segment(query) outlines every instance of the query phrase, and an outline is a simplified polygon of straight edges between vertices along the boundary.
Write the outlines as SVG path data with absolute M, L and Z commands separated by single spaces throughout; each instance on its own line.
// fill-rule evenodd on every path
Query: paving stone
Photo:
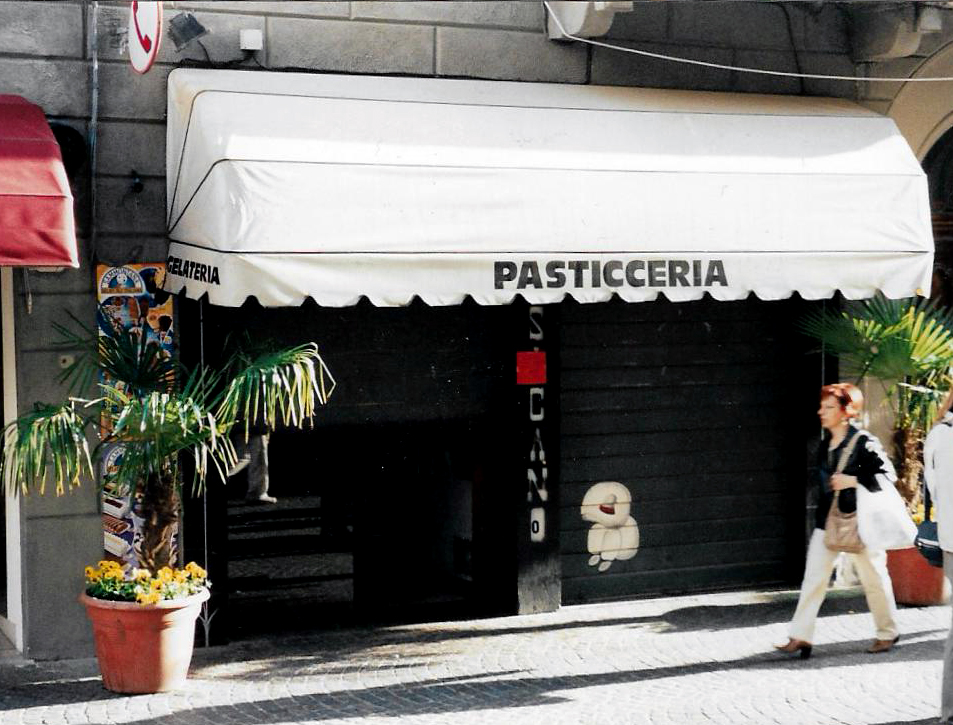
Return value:
M 899 621 L 904 638 L 893 651 L 874 657 L 863 652 L 872 637 L 870 617 L 859 590 L 841 590 L 828 597 L 819 622 L 814 657 L 805 661 L 776 654 L 770 644 L 782 641 L 796 594 L 789 591 L 728 593 L 568 607 L 543 615 L 312 632 L 242 642 L 196 651 L 191 678 L 182 692 L 123 698 L 100 689 L 94 660 L 31 663 L 15 659 L 0 660 L 0 723 L 136 723 L 140 725 L 243 723 L 266 725 L 319 722 L 364 725 L 388 723 L 475 725 L 620 723 L 639 725 L 782 723 L 793 725 L 930 723 L 938 710 L 942 647 L 950 617 L 948 607 L 900 608 Z

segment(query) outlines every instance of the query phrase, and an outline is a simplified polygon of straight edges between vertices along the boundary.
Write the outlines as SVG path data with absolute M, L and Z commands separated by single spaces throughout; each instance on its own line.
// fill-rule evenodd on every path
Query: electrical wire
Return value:
M 953 81 L 953 77 L 946 76 L 938 77 L 916 77 L 850 76 L 778 71 L 710 62 L 663 54 L 609 43 L 573 35 L 568 32 L 550 5 L 549 0 L 543 0 L 543 4 L 564 38 L 595 46 L 661 60 L 736 72 L 793 78 L 864 82 L 948 82 Z

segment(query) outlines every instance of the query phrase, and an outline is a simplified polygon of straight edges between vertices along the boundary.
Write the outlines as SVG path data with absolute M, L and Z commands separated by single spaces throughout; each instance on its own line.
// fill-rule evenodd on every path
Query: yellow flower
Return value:
M 144 582 L 152 578 L 151 572 L 146 569 L 139 569 L 137 568 L 132 571 L 133 580 L 134 579 L 139 582 Z
M 141 592 L 137 594 L 137 601 L 141 604 L 153 604 L 157 603 L 160 599 L 160 594 L 157 592 Z
M 142 568 L 124 567 L 117 562 L 109 560 L 101 560 L 98 567 L 84 566 L 84 574 L 87 588 L 101 596 L 116 597 L 126 601 L 135 601 L 145 604 L 151 604 L 168 599 L 179 599 L 192 595 L 202 587 L 211 585 L 206 578 L 205 570 L 192 561 L 182 569 L 164 566 L 154 575 L 147 569 Z

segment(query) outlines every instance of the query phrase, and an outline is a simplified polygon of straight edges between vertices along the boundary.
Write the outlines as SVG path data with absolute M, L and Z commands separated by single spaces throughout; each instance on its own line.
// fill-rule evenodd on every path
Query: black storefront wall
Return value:
M 248 333 L 253 340 L 271 339 L 282 345 L 316 340 L 339 385 L 327 406 L 318 412 L 314 431 L 277 431 L 271 445 L 272 492 L 281 502 L 295 496 L 320 498 L 322 509 L 295 515 L 315 521 L 306 534 L 281 533 L 308 555 L 323 553 L 315 539 L 334 526 L 344 535 L 333 542 L 335 556 L 352 555 L 350 598 L 331 607 L 312 598 L 308 616 L 295 611 L 293 601 L 281 601 L 281 586 L 290 593 L 294 583 L 276 584 L 269 617 L 277 627 L 336 623 L 350 616 L 364 621 L 440 618 L 462 615 L 513 613 L 516 607 L 518 517 L 526 499 L 526 415 L 514 390 L 515 351 L 526 349 L 528 305 L 482 307 L 470 302 L 460 306 L 432 308 L 418 302 L 406 308 L 377 308 L 365 303 L 349 308 L 323 308 L 310 303 L 298 308 L 264 309 L 252 302 L 237 310 L 204 305 L 204 345 L 209 363 L 220 357 L 227 337 Z M 234 524 L 235 483 L 209 488 L 206 513 L 195 500 L 186 514 L 186 545 L 191 555 L 205 546 L 200 521 L 208 520 L 212 576 L 233 631 L 247 623 L 236 589 L 270 585 L 259 573 L 257 582 L 240 573 L 253 557 L 277 552 L 245 550 L 229 534 L 228 519 Z M 183 346 L 198 351 L 199 304 L 182 300 Z M 259 507 L 249 515 L 268 516 L 269 507 Z M 559 546 L 554 529 L 550 546 Z M 345 578 L 348 570 L 331 572 Z
M 317 340 L 340 385 L 328 406 L 320 411 L 314 432 L 276 434 L 273 441 L 272 492 L 280 498 L 319 487 L 326 508 L 346 514 L 335 523 L 351 527 L 352 589 L 348 600 L 301 617 L 291 601 L 270 609 L 275 626 L 334 624 L 350 616 L 364 621 L 541 612 L 565 603 L 796 580 L 803 560 L 804 448 L 811 434 L 819 366 L 793 328 L 805 305 L 796 299 L 779 302 L 628 303 L 487 306 L 376 308 L 368 304 L 339 309 L 316 306 L 264 310 L 252 302 L 239 310 L 204 306 L 206 353 L 212 363 L 229 335 L 244 332 L 284 344 Z M 228 599 L 230 563 L 247 554 L 228 541 L 226 487 L 212 485 L 205 513 L 192 501 L 186 520 L 186 547 L 202 548 L 200 518 L 208 519 L 212 574 L 219 599 L 233 622 L 245 615 Z M 620 538 L 606 541 L 623 555 L 605 557 L 589 543 L 598 522 L 581 517 L 582 500 L 596 485 L 613 482 L 626 488 L 601 486 L 615 500 L 596 502 L 621 518 Z M 198 303 L 182 301 L 183 345 L 197 351 Z M 630 515 L 640 537 L 632 556 L 631 527 L 625 528 Z
M 805 444 L 816 431 L 814 416 L 820 365 L 794 327 L 806 304 L 797 299 L 771 302 L 751 301 L 580 305 L 568 302 L 561 309 L 561 559 L 563 602 L 571 603 L 654 594 L 796 581 L 803 561 Z

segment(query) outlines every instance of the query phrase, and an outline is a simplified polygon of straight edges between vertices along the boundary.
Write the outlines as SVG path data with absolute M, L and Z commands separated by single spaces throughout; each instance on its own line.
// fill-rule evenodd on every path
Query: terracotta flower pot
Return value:
M 887 566 L 893 585 L 894 595 L 898 604 L 904 604 L 922 606 L 940 604 L 949 600 L 949 586 L 946 581 L 941 568 L 930 565 L 915 547 L 887 551 Z
M 187 598 L 144 605 L 136 603 L 101 600 L 81 594 L 79 599 L 85 606 L 93 627 L 96 651 L 104 687 L 111 691 L 125 693 L 149 693 L 173 690 L 184 686 L 192 656 L 195 626 L 202 604 L 209 596 L 208 589 Z

